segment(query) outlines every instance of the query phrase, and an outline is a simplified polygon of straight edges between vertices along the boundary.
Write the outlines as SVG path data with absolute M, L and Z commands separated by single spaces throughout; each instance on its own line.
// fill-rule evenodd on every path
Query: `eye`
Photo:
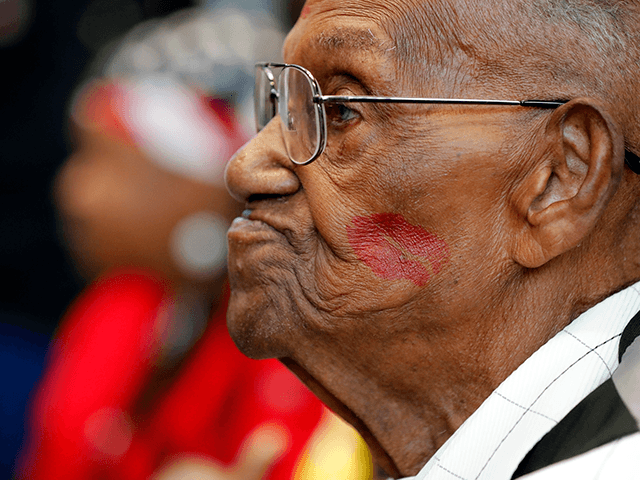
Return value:
M 334 104 L 329 104 L 325 105 L 325 109 L 327 117 L 327 122 L 331 127 L 338 128 L 343 128 L 355 122 L 360 116 L 356 111 L 343 104 L 336 103 Z

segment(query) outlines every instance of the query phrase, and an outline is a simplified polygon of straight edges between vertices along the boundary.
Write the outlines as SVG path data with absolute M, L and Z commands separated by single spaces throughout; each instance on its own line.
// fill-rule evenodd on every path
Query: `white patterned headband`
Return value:
M 150 76 L 133 80 L 92 81 L 83 87 L 75 98 L 72 109 L 72 117 L 75 123 L 81 127 L 100 131 L 110 137 L 133 145 L 159 166 L 174 173 L 202 182 L 217 185 L 223 185 L 224 170 L 227 162 L 234 152 L 249 138 L 236 119 L 232 108 L 227 102 L 204 95 L 194 89 L 189 88 L 169 77 Z

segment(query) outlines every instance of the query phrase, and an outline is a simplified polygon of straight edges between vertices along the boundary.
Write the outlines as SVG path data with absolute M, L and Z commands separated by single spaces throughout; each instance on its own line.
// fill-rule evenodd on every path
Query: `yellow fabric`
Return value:
M 303 454 L 298 462 L 293 479 L 298 480 L 371 480 L 373 476 L 373 470 L 372 457 L 366 444 L 357 432 L 348 424 L 333 414 L 327 411 L 323 417 L 319 426 L 311 437 Z

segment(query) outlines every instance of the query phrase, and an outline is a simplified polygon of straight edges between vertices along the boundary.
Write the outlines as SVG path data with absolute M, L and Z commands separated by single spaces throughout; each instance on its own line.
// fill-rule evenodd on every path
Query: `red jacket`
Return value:
M 257 361 L 249 359 L 239 352 L 228 335 L 223 307 L 213 315 L 206 330 L 168 385 L 147 399 L 151 380 L 157 377 L 156 363 L 160 357 L 162 317 L 173 300 L 173 293 L 166 283 L 154 276 L 137 272 L 120 272 L 99 280 L 88 288 L 69 309 L 50 348 L 48 368 L 34 393 L 28 441 L 19 462 L 18 479 L 145 479 L 175 455 L 194 454 L 215 459 L 224 464 L 232 464 L 243 442 L 254 429 L 262 425 L 276 425 L 287 439 L 287 452 L 268 469 L 267 478 L 281 480 L 291 478 L 297 460 L 322 415 L 324 407 L 291 373 L 276 360 Z

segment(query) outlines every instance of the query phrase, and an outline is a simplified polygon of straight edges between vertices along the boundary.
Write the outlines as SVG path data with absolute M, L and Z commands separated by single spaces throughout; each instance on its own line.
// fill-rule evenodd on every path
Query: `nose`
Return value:
M 225 179 L 228 190 L 235 199 L 241 202 L 246 202 L 254 198 L 266 197 L 270 198 L 287 196 L 295 194 L 301 187 L 300 181 L 294 171 L 294 165 L 289 159 L 280 130 L 279 117 L 276 117 L 255 137 L 235 154 L 226 167 Z

